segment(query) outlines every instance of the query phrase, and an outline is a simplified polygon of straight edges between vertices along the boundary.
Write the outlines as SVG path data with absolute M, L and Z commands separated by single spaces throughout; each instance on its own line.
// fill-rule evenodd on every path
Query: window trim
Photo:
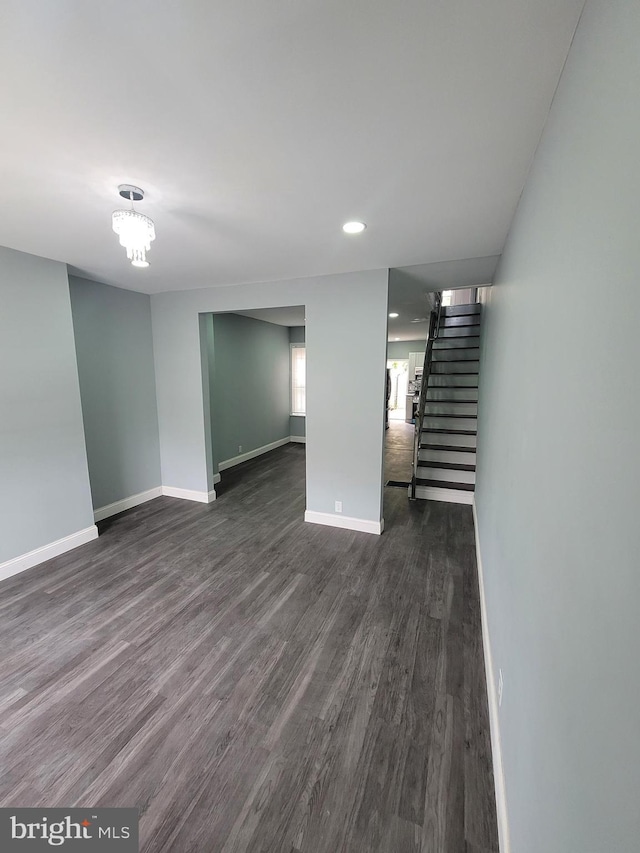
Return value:
M 290 402 L 290 416 L 299 417 L 306 417 L 306 343 L 299 342 L 295 343 L 291 342 L 290 345 Z M 293 351 L 300 348 L 305 350 L 305 380 L 304 384 L 305 398 L 305 412 L 294 411 L 294 372 Z

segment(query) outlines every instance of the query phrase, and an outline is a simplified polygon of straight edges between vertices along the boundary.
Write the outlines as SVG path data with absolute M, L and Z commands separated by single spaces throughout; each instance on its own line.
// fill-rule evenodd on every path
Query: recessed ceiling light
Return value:
M 410 321 L 412 323 L 414 323 L 427 322 L 427 318 L 423 317 L 424 318 L 415 318 Z
M 363 232 L 366 228 L 366 224 L 362 222 L 358 221 L 351 221 L 343 224 L 343 231 L 348 234 L 358 234 Z
M 394 339 L 395 341 L 399 341 L 400 339 L 399 337 L 395 337 Z
M 392 318 L 396 318 L 400 315 L 398 313 L 392 312 L 393 313 L 389 313 L 389 317 Z

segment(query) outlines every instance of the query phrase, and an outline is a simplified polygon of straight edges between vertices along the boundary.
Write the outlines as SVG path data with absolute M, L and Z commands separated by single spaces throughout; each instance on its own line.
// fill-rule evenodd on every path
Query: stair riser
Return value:
M 474 325 L 466 327 L 440 327 L 437 339 L 435 340 L 446 339 L 453 339 L 475 337 L 480 337 L 480 326 Z
M 434 500 L 462 504 L 469 505 L 473 505 L 474 496 L 474 492 L 460 491 L 453 489 L 431 488 L 432 487 L 416 486 L 416 498 L 426 500 Z
M 443 307 L 441 310 L 441 314 L 447 317 L 464 315 L 479 314 L 481 313 L 481 305 L 478 303 Z
M 464 435 L 446 434 L 427 433 L 422 436 L 421 443 L 425 443 L 433 445 L 440 445 L 462 447 L 471 448 L 475 449 L 477 445 L 477 437 Z
M 446 417 L 436 418 L 431 418 L 427 415 L 422 421 L 423 431 L 427 431 L 431 429 L 441 430 L 445 429 L 458 430 L 477 430 L 477 419 L 473 418 L 450 418 Z
M 477 374 L 479 370 L 479 361 L 463 361 L 457 362 L 433 361 L 431 368 L 432 373 L 440 375 L 445 374 L 466 373 Z
M 436 338 L 433 345 L 434 350 L 446 349 L 450 349 L 454 348 L 459 349 L 467 347 L 474 347 L 479 346 L 480 337 L 472 335 L 462 337 L 449 337 L 445 336 Z
M 480 323 L 480 319 L 479 315 L 471 315 L 457 316 L 446 315 L 443 317 L 441 316 L 440 328 L 451 328 L 458 327 L 475 326 L 479 328 Z
M 428 400 L 426 405 L 425 416 L 429 417 L 436 414 L 441 415 L 468 415 L 473 417 L 477 417 L 477 403 L 439 403 L 435 401 Z
M 470 348 L 457 348 L 453 349 L 434 349 L 432 355 L 432 362 L 436 362 L 451 361 L 456 362 L 460 360 L 474 361 L 478 361 L 478 350 Z
M 425 464 L 431 462 L 439 462 L 455 464 L 475 464 L 476 460 L 476 454 L 467 452 L 446 451 L 442 451 L 430 449 L 421 449 L 419 452 L 419 462 Z
M 428 383 L 428 394 L 432 390 L 438 389 L 439 390 L 452 388 L 467 388 L 471 386 L 477 386 L 479 378 L 475 375 L 467 376 L 463 376 L 436 374 L 432 373 L 429 378 Z M 477 395 L 477 387 L 472 389 Z
M 420 478 L 444 481 L 448 483 L 460 483 L 475 484 L 475 472 L 461 471 L 450 469 L 433 468 L 425 466 L 419 466 L 417 470 L 417 476 Z
M 427 393 L 427 403 L 445 400 L 449 401 L 456 400 L 474 401 L 477 402 L 478 398 L 478 392 L 477 388 L 432 388 L 429 386 Z

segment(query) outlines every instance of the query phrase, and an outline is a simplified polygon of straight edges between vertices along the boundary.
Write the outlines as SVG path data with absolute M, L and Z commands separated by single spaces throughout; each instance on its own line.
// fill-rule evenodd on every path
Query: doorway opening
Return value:
M 408 388 L 408 381 L 409 363 L 408 359 L 387 359 L 387 368 L 390 382 L 388 404 L 390 420 L 406 420 Z
M 410 360 L 406 358 L 387 358 L 388 391 L 387 404 L 387 427 L 385 434 L 384 479 L 385 485 L 407 488 L 411 475 L 414 427 L 413 421 L 414 399 L 413 387 L 416 381 L 410 381 Z
M 293 479 L 299 489 L 304 511 L 306 420 L 306 329 L 304 305 L 276 308 L 201 314 L 201 338 L 207 460 L 209 473 L 219 498 L 233 488 L 246 488 L 251 495 L 251 485 L 256 477 L 271 476 L 275 488 L 290 461 L 297 473 Z

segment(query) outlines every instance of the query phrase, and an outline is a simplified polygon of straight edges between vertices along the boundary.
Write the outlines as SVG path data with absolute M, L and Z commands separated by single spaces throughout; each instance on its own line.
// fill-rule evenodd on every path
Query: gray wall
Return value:
M 294 437 L 304 437 L 306 434 L 305 416 L 291 416 L 290 419 L 289 434 Z M 305 343 L 305 326 L 297 326 L 295 327 L 289 327 L 289 343 Z
M 334 514 L 334 500 L 343 501 L 343 514 L 376 522 L 381 519 L 388 272 L 380 270 L 314 278 L 166 293 L 151 296 L 152 309 L 163 485 L 205 492 L 214 487 L 207 462 L 207 419 L 204 412 L 199 314 L 305 304 L 307 323 L 307 509 Z
M 513 852 L 520 853 L 604 853 L 636 853 L 640 843 L 640 739 L 638 726 L 640 701 L 640 454 L 638 449 L 640 336 L 639 146 L 640 142 L 640 4 L 626 0 L 587 2 L 486 309 L 481 370 L 477 510 L 494 665 L 505 673 L 500 721 Z
M 218 474 L 218 464 L 220 460 L 217 456 L 213 441 L 212 424 L 213 419 L 211 393 L 212 378 L 215 374 L 214 349 L 214 329 L 213 324 L 214 318 L 212 314 L 199 314 L 199 325 L 201 368 L 201 377 L 203 400 L 203 427 L 205 438 L 205 455 L 207 483 L 213 483 Z
M 426 339 L 421 340 L 405 341 L 396 341 L 388 342 L 387 347 L 387 359 L 408 359 L 411 352 L 420 352 L 424 354 L 426 347 Z
M 160 485 L 160 460 L 151 321 L 150 299 L 148 295 L 104 285 L 81 278 L 70 277 L 69 281 L 86 443 L 93 504 L 96 509 Z
M 219 463 L 289 436 L 289 331 L 286 327 L 231 313 L 213 315 L 213 356 L 210 362 L 210 394 L 212 439 L 215 460 Z
M 92 526 L 93 520 L 74 344 L 66 265 L 0 247 L 0 563 Z

